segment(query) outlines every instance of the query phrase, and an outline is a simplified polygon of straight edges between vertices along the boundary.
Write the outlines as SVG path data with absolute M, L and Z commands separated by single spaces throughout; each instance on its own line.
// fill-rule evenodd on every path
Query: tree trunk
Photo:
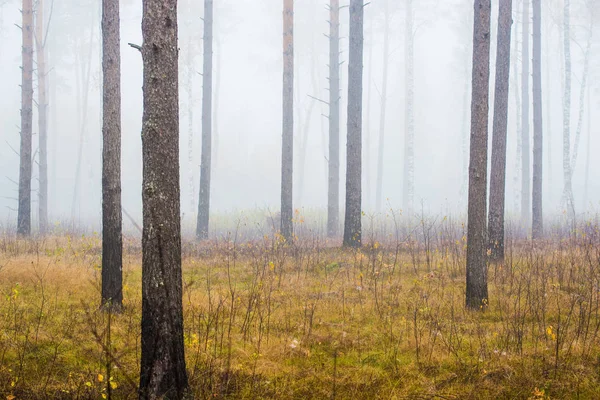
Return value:
M 491 260 L 498 261 L 504 259 L 504 229 L 505 207 L 506 169 L 506 148 L 508 117 L 509 83 L 510 77 L 510 58 L 512 15 L 512 0 L 500 0 L 499 8 L 495 86 L 493 133 L 491 174 L 490 178 L 489 223 L 489 248 L 491 252 Z
M 102 305 L 119 310 L 122 305 L 122 229 L 121 194 L 121 114 L 120 33 L 119 0 L 102 0 L 102 60 L 103 82 L 103 147 L 102 170 Z
M 563 171 L 564 179 L 563 202 L 566 206 L 567 215 L 570 227 L 573 228 L 572 224 L 574 223 L 575 215 L 572 187 L 571 158 L 570 154 L 571 144 L 570 132 L 571 128 L 571 96 L 572 74 L 570 35 L 570 0 L 565 0 L 564 5 L 563 38 L 564 44 L 565 80 L 563 104 Z
M 202 145 L 200 175 L 200 185 L 198 215 L 196 234 L 198 239 L 207 239 L 209 226 L 210 194 L 211 162 L 211 140 L 212 118 L 212 69 L 213 19 L 213 0 L 204 0 L 204 49 L 203 72 L 202 126 Z
M 362 135 L 363 47 L 364 38 L 363 33 L 364 9 L 363 0 L 350 0 L 349 50 L 348 82 L 347 131 L 347 154 L 346 183 L 346 202 L 343 246 L 356 247 L 361 247 L 361 222 L 362 212 L 361 207 Z
M 340 13 L 340 9 L 339 0 L 330 0 L 330 29 L 329 38 L 330 42 L 329 63 L 329 79 L 330 85 L 329 96 L 329 135 L 328 178 L 328 206 L 327 235 L 331 238 L 337 236 L 339 228 L 339 186 L 340 164 L 340 150 L 339 146 L 340 138 L 340 73 L 339 44 L 340 36 L 339 31 L 340 21 L 339 17 Z
M 515 23 L 515 33 L 513 36 L 513 54 L 512 58 L 513 68 L 513 73 L 511 74 L 516 113 L 516 136 L 515 138 L 516 148 L 515 167 L 513 179 L 514 187 L 514 199 L 513 208 L 517 213 L 521 204 L 520 200 L 521 192 L 519 189 L 519 179 L 521 176 L 522 154 L 522 143 L 520 138 L 522 126 L 522 120 L 521 116 L 522 110 L 519 88 L 518 49 L 518 40 L 519 36 L 518 25 Z
M 541 52 L 541 0 L 533 0 L 533 102 L 534 130 L 533 153 L 533 183 L 532 206 L 532 235 L 533 239 L 541 238 L 543 234 L 542 192 L 543 180 L 543 138 L 542 93 Z
M 586 143 L 587 141 L 586 152 L 585 170 L 584 181 L 584 189 L 583 204 L 584 210 L 588 205 L 588 195 L 589 183 L 590 161 L 591 133 L 592 128 L 591 119 L 592 112 L 591 105 L 591 90 L 589 85 L 587 88 L 587 103 L 588 107 L 587 120 L 587 136 Z
M 22 73 L 21 96 L 21 130 L 20 153 L 19 189 L 18 198 L 18 211 L 17 232 L 19 235 L 28 236 L 31 234 L 31 190 L 32 168 L 32 115 L 33 93 L 32 79 L 33 69 L 33 9 L 32 0 L 23 0 L 22 7 Z
M 291 241 L 293 237 L 293 132 L 294 128 L 293 123 L 294 48 L 293 30 L 294 20 L 294 4 L 293 0 L 284 0 L 283 23 L 283 105 L 282 132 L 282 169 L 281 192 L 281 216 L 280 227 L 281 233 L 286 240 Z
M 142 130 L 143 174 L 142 297 L 140 399 L 183 399 L 187 391 L 188 385 L 184 353 L 182 295 L 181 244 L 179 153 L 179 112 L 177 18 L 177 0 L 143 0 L 142 32 L 143 38 L 142 52 L 143 64 L 143 125 Z
M 188 39 L 186 59 L 186 68 L 187 72 L 185 89 L 187 94 L 187 105 L 188 109 L 187 113 L 188 131 L 188 181 L 190 201 L 190 211 L 192 215 L 196 208 L 195 195 L 194 172 L 194 131 L 193 127 L 194 121 L 194 117 L 193 80 L 193 75 L 195 71 L 193 63 L 193 58 L 192 35 Z
M 370 210 L 372 208 L 371 189 L 372 169 L 371 160 L 372 155 L 371 130 L 371 114 L 372 92 L 373 52 L 373 46 L 369 46 L 367 56 L 367 80 L 365 112 L 365 119 L 364 126 L 365 130 L 364 135 L 365 144 L 366 148 L 364 149 L 365 159 L 365 182 L 366 188 L 364 196 L 365 208 Z M 373 35 L 373 21 L 372 18 L 367 29 L 368 33 L 368 40 L 372 41 Z
M 403 202 L 404 211 L 409 215 L 413 213 L 414 205 L 414 104 L 414 24 L 412 6 L 412 0 L 406 0 L 406 7 L 405 40 L 405 86 L 406 90 L 405 117 L 406 128 L 405 133 L 404 181 Z
M 466 283 L 466 304 L 469 309 L 484 309 L 487 305 L 488 291 L 487 286 L 486 237 L 487 159 L 489 94 L 490 30 L 491 0 L 474 0 L 473 67 L 472 74 L 471 131 L 469 181 Z
M 47 75 L 46 68 L 46 54 L 45 39 L 44 16 L 44 0 L 39 0 L 37 4 L 36 21 L 36 42 L 37 64 L 38 86 L 38 119 L 39 141 L 39 194 L 38 198 L 39 202 L 39 229 L 41 235 L 45 235 L 48 230 L 48 168 L 47 137 L 47 88 L 46 79 Z
M 382 207 L 382 199 L 384 160 L 384 151 L 386 115 L 388 76 L 389 52 L 389 1 L 385 0 L 384 19 L 384 28 L 383 59 L 383 67 L 382 82 L 379 132 L 377 177 L 376 200 L 376 211 L 380 214 Z
M 529 52 L 530 34 L 529 28 L 530 10 L 530 0 L 523 0 L 523 10 L 522 51 L 522 81 L 521 90 L 522 112 L 521 116 L 522 120 L 521 125 L 522 130 L 521 135 L 521 173 L 521 220 L 523 227 L 527 230 L 530 225 L 531 217 L 531 196 L 530 181 L 531 177 L 530 168 L 530 114 L 529 110 L 530 104 L 530 85 L 529 81 L 530 73 L 530 56 Z

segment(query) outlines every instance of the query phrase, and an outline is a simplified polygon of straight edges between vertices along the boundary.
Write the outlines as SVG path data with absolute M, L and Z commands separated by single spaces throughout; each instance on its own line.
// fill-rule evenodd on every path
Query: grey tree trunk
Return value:
M 44 19 L 44 0 L 38 0 L 36 14 L 36 43 L 37 65 L 38 87 L 38 111 L 39 157 L 39 192 L 38 197 L 39 229 L 41 235 L 45 235 L 48 230 L 48 178 L 47 125 L 48 108 L 47 95 L 47 84 L 45 34 Z
M 495 86 L 493 131 L 492 160 L 490 182 L 489 218 L 488 235 L 491 260 L 498 261 L 504 259 L 504 232 L 506 173 L 506 151 L 508 116 L 509 85 L 510 79 L 510 60 L 512 13 L 512 0 L 500 0 L 499 7 Z
M 102 0 L 102 60 L 103 82 L 103 117 L 102 198 L 102 304 L 118 311 L 122 305 L 122 230 L 121 193 L 121 112 L 120 33 L 119 0 Z
M 188 39 L 186 55 L 186 82 L 185 89 L 187 96 L 187 100 L 188 144 L 188 183 L 190 203 L 190 212 L 193 213 L 196 208 L 195 195 L 194 168 L 194 131 L 193 127 L 194 121 L 194 117 L 193 80 L 193 74 L 195 74 L 195 69 L 193 63 L 193 59 L 194 53 L 192 45 L 192 35 Z
M 143 66 L 143 119 L 142 132 L 143 174 L 142 299 L 140 399 L 183 399 L 188 389 L 188 381 L 185 364 L 183 332 L 180 200 L 179 151 L 179 108 L 178 75 L 177 8 L 177 0 L 143 0 L 142 30 L 143 40 L 142 50 Z
M 390 17 L 389 8 L 389 1 L 385 0 L 384 17 L 384 27 L 383 58 L 383 69 L 382 78 L 381 99 L 380 114 L 379 129 L 377 169 L 376 206 L 376 211 L 381 213 L 382 205 L 383 174 L 384 168 L 384 150 L 385 136 L 386 114 L 387 96 L 388 76 L 389 54 L 389 21 Z M 407 0 L 409 4 L 411 0 Z
M 529 110 L 530 104 L 530 85 L 529 81 L 530 73 L 530 55 L 529 51 L 530 35 L 529 23 L 530 17 L 530 0 L 523 0 L 522 59 L 522 68 L 521 97 L 522 111 L 521 116 L 522 120 L 521 125 L 522 130 L 521 135 L 521 201 L 521 221 L 524 228 L 529 229 L 531 218 L 531 196 L 530 181 L 531 177 L 530 166 L 530 114 Z
M 350 0 L 349 48 L 348 83 L 347 133 L 346 202 L 343 245 L 350 247 L 361 247 L 361 220 L 362 214 L 361 203 L 362 141 L 362 116 L 363 74 L 363 50 L 364 34 L 363 30 L 364 12 L 363 0 Z
M 592 112 L 591 105 L 591 90 L 589 85 L 587 88 L 587 106 L 588 111 L 587 116 L 587 134 L 586 143 L 587 141 L 586 152 L 585 170 L 584 181 L 584 186 L 583 207 L 587 209 L 588 203 L 589 177 L 590 167 L 590 158 L 591 136 L 591 132 L 592 128 L 591 119 Z
M 519 179 L 521 178 L 522 146 L 521 138 L 522 120 L 521 116 L 522 110 L 520 94 L 519 78 L 518 47 L 518 39 L 519 37 L 518 24 L 515 24 L 515 33 L 513 36 L 513 55 L 512 59 L 513 67 L 513 73 L 511 74 L 516 112 L 516 135 L 515 139 L 516 145 L 516 149 L 515 166 L 513 179 L 514 185 L 514 199 L 513 207 L 515 211 L 519 210 L 521 205 L 520 199 L 521 193 L 519 189 Z
M 410 215 L 414 208 L 414 105 L 414 23 L 412 5 L 412 0 L 406 0 L 405 46 L 405 76 L 406 100 L 405 107 L 405 122 L 406 126 L 405 133 L 404 174 L 403 206 L 404 212 Z
M 33 72 L 33 9 L 32 0 L 23 0 L 22 5 L 22 73 L 21 96 L 21 124 L 20 157 L 19 184 L 18 201 L 17 234 L 28 237 L 31 233 L 31 190 L 32 168 L 32 116 L 33 94 L 32 78 Z
M 372 167 L 371 162 L 372 151 L 371 134 L 371 113 L 372 91 L 373 53 L 373 46 L 369 46 L 367 56 L 367 79 L 365 112 L 364 133 L 363 135 L 365 143 L 365 147 L 364 151 L 365 157 L 365 189 L 364 198 L 365 208 L 370 209 L 373 207 L 371 192 Z M 371 19 L 367 29 L 367 34 L 368 40 L 372 40 L 373 34 L 373 20 Z
M 471 309 L 486 309 L 488 296 L 487 277 L 487 259 L 486 254 L 487 242 L 486 238 L 487 158 L 489 96 L 490 54 L 490 30 L 491 4 L 490 0 L 474 0 L 473 67 L 472 74 L 471 131 L 469 179 L 467 241 L 466 290 L 466 306 Z
M 283 0 L 283 85 L 282 140 L 282 169 L 281 192 L 281 213 L 280 230 L 282 235 L 287 241 L 291 241 L 293 237 L 293 133 L 294 129 L 293 116 L 294 58 L 294 41 L 293 37 L 294 13 L 294 4 L 293 0 Z
M 541 52 L 542 48 L 541 37 L 541 0 L 533 0 L 533 104 L 534 130 L 533 153 L 533 182 L 532 205 L 532 238 L 537 239 L 543 237 L 543 221 L 542 198 L 543 174 L 543 136 L 542 89 Z
M 340 150 L 339 146 L 340 138 L 340 66 L 339 47 L 340 35 L 339 31 L 340 21 L 340 9 L 339 0 L 330 0 L 330 27 L 329 38 L 330 42 L 329 65 L 329 81 L 330 85 L 329 96 L 329 136 L 328 179 L 328 196 L 327 235 L 331 238 L 338 235 L 339 227 L 339 193 L 340 159 Z
M 204 0 L 204 49 L 203 72 L 202 126 L 202 148 L 201 157 L 199 198 L 198 215 L 196 233 L 198 239 L 207 239 L 209 230 L 210 190 L 211 168 L 211 153 L 212 107 L 212 75 L 213 71 L 212 64 L 213 31 L 213 0 Z
M 563 37 L 564 57 L 565 67 L 564 71 L 565 75 L 563 106 L 563 173 L 564 179 L 563 202 L 566 206 L 568 220 L 571 227 L 574 222 L 575 216 L 574 202 L 572 188 L 571 157 L 570 153 L 571 147 L 571 97 L 572 75 L 571 48 L 570 43 L 571 39 L 570 34 L 570 0 L 565 0 L 564 5 Z

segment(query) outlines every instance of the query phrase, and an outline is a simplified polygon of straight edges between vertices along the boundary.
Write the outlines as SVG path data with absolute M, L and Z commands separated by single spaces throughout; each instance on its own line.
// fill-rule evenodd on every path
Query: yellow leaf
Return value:
M 102 374 L 98 374 L 97 378 L 98 382 L 103 382 L 104 378 Z
M 7 395 L 6 400 L 14 400 L 16 397 L 13 395 Z
M 105 399 L 107 398 L 107 395 L 104 393 L 102 393 L 102 398 Z
M 112 381 L 110 383 L 110 387 L 114 390 L 115 388 L 116 390 L 118 386 L 116 382 Z

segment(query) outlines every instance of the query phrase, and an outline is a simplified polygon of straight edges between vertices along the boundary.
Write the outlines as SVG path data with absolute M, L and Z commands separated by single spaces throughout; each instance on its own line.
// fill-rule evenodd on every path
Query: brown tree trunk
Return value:
M 474 0 L 473 68 L 472 77 L 471 129 L 469 180 L 468 209 L 466 285 L 466 304 L 469 309 L 482 309 L 487 306 L 488 290 L 487 286 L 486 235 L 487 148 L 488 136 L 488 127 L 490 56 L 490 24 L 491 4 L 490 0 Z
M 521 97 L 522 111 L 521 116 L 522 120 L 521 127 L 521 173 L 521 221 L 525 229 L 529 229 L 531 218 L 531 196 L 530 181 L 531 177 L 530 166 L 530 116 L 529 112 L 530 102 L 530 86 L 529 82 L 530 72 L 530 55 L 529 51 L 530 35 L 529 23 L 530 15 L 530 0 L 523 0 L 522 59 L 522 82 L 521 87 L 522 93 Z
M 121 117 L 120 52 L 120 22 L 119 0 L 102 0 L 102 61 L 103 83 L 103 114 L 102 119 L 103 127 L 102 191 L 102 305 L 118 310 L 122 305 L 122 223 L 121 200 Z
M 491 252 L 491 260 L 504 260 L 504 228 L 505 206 L 506 172 L 506 150 L 510 69 L 510 58 L 512 15 L 512 0 L 500 0 L 499 9 L 496 65 L 493 132 L 491 177 L 490 175 L 489 225 L 488 230 L 489 248 Z
M 361 221 L 362 213 L 361 206 L 362 136 L 363 53 L 363 45 L 364 39 L 363 32 L 364 10 L 363 0 L 350 0 L 350 7 L 348 86 L 347 127 L 347 154 L 346 183 L 346 202 L 343 246 L 356 247 L 361 247 Z
M 212 64 L 213 32 L 213 0 L 204 0 L 204 50 L 203 73 L 202 127 L 202 144 L 199 199 L 198 216 L 196 234 L 198 239 L 207 239 L 209 226 L 210 194 L 211 165 L 212 103 L 212 75 L 213 71 Z
M 339 32 L 340 20 L 339 22 L 340 9 L 339 0 L 331 0 L 330 5 L 330 29 L 329 38 L 330 42 L 329 57 L 329 79 L 330 85 L 329 96 L 329 136 L 328 179 L 328 209 L 327 232 L 329 238 L 334 237 L 338 234 L 339 226 L 339 186 L 340 164 L 339 131 L 340 113 L 340 67 L 339 46 L 340 36 Z
M 533 181 L 532 204 L 532 235 L 533 239 L 541 238 L 543 234 L 542 192 L 543 176 L 543 127 L 542 104 L 542 93 L 541 52 L 541 0 L 533 0 L 533 105 L 534 129 L 533 152 Z
M 48 171 L 47 167 L 48 163 L 47 142 L 47 88 L 46 79 L 47 75 L 46 68 L 46 58 L 44 18 L 44 0 L 39 0 L 37 4 L 36 19 L 36 42 L 37 64 L 38 86 L 38 119 L 39 141 L 39 197 L 38 195 L 39 226 L 40 234 L 45 235 L 48 230 Z
M 32 115 L 33 93 L 32 81 L 33 65 L 33 9 L 32 0 L 23 0 L 22 7 L 22 68 L 21 101 L 21 126 L 20 159 L 17 232 L 19 235 L 28 236 L 31 234 L 31 189 L 32 167 Z
M 286 240 L 290 241 L 293 237 L 293 121 L 294 50 L 293 28 L 294 22 L 294 4 L 293 0 L 283 0 L 283 82 L 282 143 L 282 169 L 281 192 L 281 216 L 280 227 L 281 233 Z
M 188 383 L 184 354 L 182 296 L 179 146 L 178 50 L 177 33 L 177 0 L 143 0 L 142 32 L 143 38 L 142 52 L 143 64 L 143 125 L 142 130 L 143 176 L 142 198 L 143 202 L 142 269 L 142 301 L 140 399 L 183 399 L 188 389 Z

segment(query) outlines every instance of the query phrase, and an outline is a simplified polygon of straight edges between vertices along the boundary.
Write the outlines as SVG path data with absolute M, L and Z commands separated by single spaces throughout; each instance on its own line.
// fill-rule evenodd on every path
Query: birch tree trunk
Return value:
M 404 166 L 404 179 L 403 202 L 404 212 L 411 216 L 414 206 L 414 104 L 414 24 L 412 4 L 413 6 L 413 0 L 406 0 L 405 44 L 405 86 L 406 90 L 405 99 L 405 143 Z
M 115 310 L 120 310 L 122 305 L 122 235 L 121 188 L 121 108 L 120 35 L 120 19 L 119 0 L 102 0 L 102 36 L 103 112 L 102 116 L 103 126 L 102 193 L 102 305 Z
M 290 242 L 293 238 L 293 129 L 294 131 L 293 114 L 294 58 L 294 40 L 293 36 L 294 14 L 294 4 L 293 0 L 283 0 L 283 93 L 282 142 L 282 169 L 281 192 L 281 222 L 280 231 L 284 238 Z
M 532 239 L 540 239 L 543 235 L 543 221 L 542 198 L 543 174 L 543 142 L 542 87 L 541 58 L 542 43 L 541 42 L 541 0 L 533 0 L 533 102 L 534 130 L 533 153 L 533 183 L 532 206 Z
M 476 310 L 487 308 L 488 289 L 487 284 L 486 239 L 487 157 L 489 96 L 490 54 L 490 30 L 491 4 L 490 0 L 474 0 L 473 66 L 472 81 L 471 124 L 468 211 L 467 244 L 466 287 L 466 304 L 468 308 Z
M 202 240 L 208 238 L 209 226 L 210 200 L 211 162 L 212 116 L 212 75 L 213 71 L 212 64 L 213 32 L 213 0 L 204 0 L 204 36 L 203 85 L 202 114 L 202 143 L 198 215 L 196 232 L 197 238 Z
M 188 389 L 184 352 L 182 294 L 180 195 L 179 157 L 179 108 L 177 20 L 177 0 L 143 0 L 142 30 L 143 86 L 143 117 L 142 132 L 143 178 L 142 197 L 143 205 L 141 363 L 139 394 L 139 399 L 183 399 Z
M 32 0 L 23 0 L 22 5 L 22 72 L 21 95 L 21 127 L 19 185 L 18 199 L 17 234 L 28 237 L 31 233 L 31 190 L 32 168 L 32 123 L 33 85 L 32 81 L 33 69 L 33 7 Z
M 350 0 L 349 48 L 348 81 L 347 133 L 346 202 L 343 246 L 356 247 L 361 247 L 361 219 L 362 215 L 361 204 L 362 189 L 361 185 L 362 159 L 362 116 L 363 74 L 363 56 L 364 34 L 363 30 L 364 16 L 364 9 L 363 0 Z
M 510 71 L 510 55 L 512 16 L 512 0 L 500 0 L 499 7 L 495 86 L 492 155 L 492 161 L 490 181 L 489 219 L 488 236 L 491 260 L 498 261 L 504 259 L 504 229 L 505 207 L 506 169 L 506 149 Z
M 340 150 L 339 146 L 340 138 L 340 67 L 339 47 L 340 35 L 339 31 L 340 23 L 340 9 L 339 0 L 330 0 L 330 26 L 329 39 L 330 43 L 329 56 L 329 81 L 330 85 L 329 96 L 329 135 L 328 178 L 328 204 L 327 235 L 331 238 L 337 236 L 339 228 L 339 186 L 340 164 Z
M 38 0 L 36 14 L 36 43 L 37 65 L 38 87 L 38 117 L 39 151 L 39 192 L 38 197 L 39 229 L 41 235 L 45 235 L 48 230 L 48 178 L 47 125 L 48 108 L 47 101 L 47 84 L 45 34 L 44 19 L 44 0 Z
M 530 181 L 531 177 L 530 166 L 530 92 L 530 85 L 529 81 L 530 73 L 530 55 L 529 51 L 530 35 L 529 23 L 530 17 L 530 0 L 523 0 L 522 59 L 522 84 L 521 88 L 522 112 L 521 116 L 522 120 L 521 125 L 522 130 L 521 135 L 521 170 L 522 174 L 521 179 L 521 221 L 526 231 L 530 225 L 531 217 L 531 190 Z

